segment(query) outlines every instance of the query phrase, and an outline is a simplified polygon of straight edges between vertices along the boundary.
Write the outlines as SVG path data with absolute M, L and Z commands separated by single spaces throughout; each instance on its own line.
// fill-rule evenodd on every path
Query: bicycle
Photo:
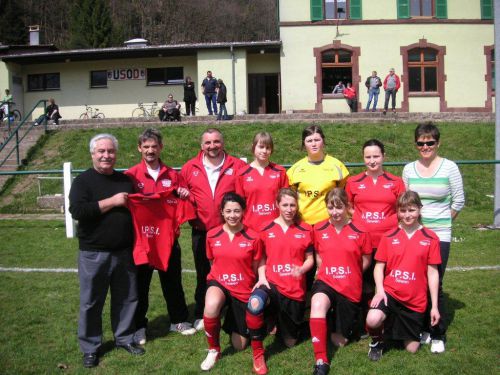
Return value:
M 135 108 L 132 112 L 132 117 L 135 118 L 158 118 L 159 116 L 159 111 L 158 104 L 156 101 L 151 104 L 149 109 L 145 106 L 143 102 L 139 102 L 138 104 L 138 108 Z
M 13 121 L 20 121 L 22 117 L 20 111 L 16 109 L 11 110 L 11 107 L 15 105 L 15 102 L 1 102 L 0 106 L 1 105 L 2 107 L 4 104 L 8 104 L 10 108 L 9 109 L 9 117 L 13 118 Z M 5 120 L 6 122 L 8 118 L 7 117 L 3 111 L 2 112 L 0 118 L 0 120 Z
M 86 109 L 86 112 L 82 113 L 79 118 L 82 119 L 103 119 L 106 117 L 105 116 L 101 111 L 100 113 L 98 108 L 92 108 L 91 106 L 85 105 Z

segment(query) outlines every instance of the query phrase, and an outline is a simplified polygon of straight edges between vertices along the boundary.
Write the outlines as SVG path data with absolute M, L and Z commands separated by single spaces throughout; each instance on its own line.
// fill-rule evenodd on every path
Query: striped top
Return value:
M 423 206 L 421 214 L 422 216 L 423 225 L 433 230 L 442 242 L 451 242 L 451 230 L 452 224 L 451 209 L 458 212 L 463 208 L 465 201 L 462 178 L 458 167 L 453 161 L 443 158 L 440 165 L 432 177 L 423 177 L 419 175 L 416 166 L 416 162 L 409 163 L 404 168 L 402 177 L 407 190 L 411 190 L 417 192 L 421 199 Z

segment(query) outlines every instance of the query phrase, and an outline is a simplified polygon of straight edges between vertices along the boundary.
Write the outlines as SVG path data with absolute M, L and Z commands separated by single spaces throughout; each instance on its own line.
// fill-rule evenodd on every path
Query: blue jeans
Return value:
M 367 112 L 370 108 L 370 106 L 373 98 L 373 110 L 375 111 L 377 106 L 378 98 L 380 91 L 380 89 L 378 88 L 370 88 L 368 91 L 369 96 L 368 101 L 366 107 Z
M 206 105 L 208 110 L 210 116 L 211 115 L 213 114 L 217 115 L 217 101 L 216 103 L 217 97 L 216 93 L 212 93 L 210 94 L 205 94 Z M 212 109 L 212 105 L 213 107 L 213 112 Z
M 227 120 L 228 118 L 228 116 L 226 107 L 225 103 L 219 103 L 219 113 L 217 119 L 218 120 L 222 120 L 220 119 Z

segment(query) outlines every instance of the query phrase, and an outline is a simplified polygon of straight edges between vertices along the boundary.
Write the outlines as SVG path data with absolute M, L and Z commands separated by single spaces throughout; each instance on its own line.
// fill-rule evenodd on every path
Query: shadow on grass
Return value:
M 446 316 L 447 326 L 451 325 L 455 317 L 455 312 L 466 307 L 465 303 L 459 300 L 450 297 L 449 293 L 444 292 L 444 295 L 446 312 Z

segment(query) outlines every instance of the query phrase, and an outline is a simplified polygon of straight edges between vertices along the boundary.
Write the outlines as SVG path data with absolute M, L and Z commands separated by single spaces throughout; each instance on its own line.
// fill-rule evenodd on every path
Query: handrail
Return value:
M 0 175 L 21 175 L 44 174 L 60 174 L 64 173 L 62 169 L 54 169 L 52 170 L 26 171 L 0 171 Z M 500 160 L 455 160 L 454 162 L 459 165 L 473 165 L 471 164 L 483 165 L 500 164 Z M 412 161 L 401 161 L 399 162 L 384 162 L 384 166 L 404 166 Z M 363 163 L 345 162 L 346 167 L 362 167 L 366 165 Z M 82 173 L 87 169 L 73 169 L 72 172 L 75 173 Z M 128 170 L 124 168 L 119 168 L 115 170 L 122 172 Z M 287 169 L 291 167 L 291 164 L 284 164 L 283 167 Z M 176 170 L 180 170 L 182 167 L 171 167 Z
M 6 140 L 0 146 L 0 152 L 4 150 L 11 140 L 11 139 L 15 138 L 16 144 L 0 163 L 0 168 L 5 163 L 14 151 L 16 151 L 16 157 L 17 165 L 20 165 L 19 146 L 22 141 L 29 133 L 33 128 L 34 124 L 31 124 L 21 138 L 19 138 L 19 130 L 27 121 L 37 107 L 43 102 L 44 112 L 45 114 L 47 99 L 40 99 L 35 105 L 24 117 L 13 131 L 10 131 L 10 133 Z M 47 123 L 48 122 L 44 121 L 45 132 L 47 129 Z M 10 118 L 9 121 L 9 131 L 10 129 Z

